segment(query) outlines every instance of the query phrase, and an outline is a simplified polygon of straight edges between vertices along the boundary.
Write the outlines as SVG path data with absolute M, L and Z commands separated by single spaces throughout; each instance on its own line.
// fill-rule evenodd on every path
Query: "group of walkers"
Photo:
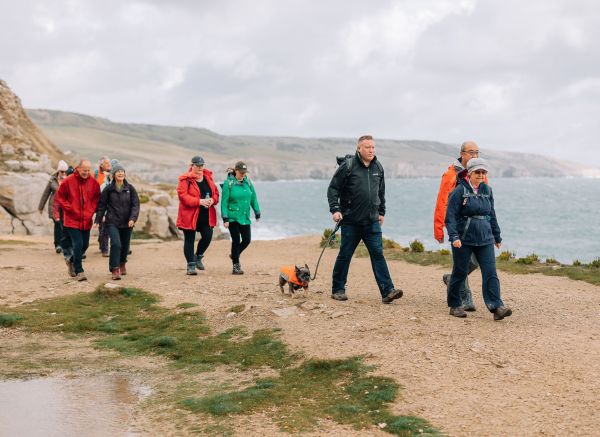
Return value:
M 512 310 L 503 304 L 500 294 L 500 285 L 496 269 L 494 247 L 500 248 L 502 239 L 495 211 L 493 193 L 487 178 L 489 166 L 479 155 L 478 144 L 468 141 L 462 144 L 459 157 L 443 175 L 434 214 L 434 236 L 438 242 L 444 243 L 444 226 L 451 244 L 453 261 L 452 273 L 442 276 L 447 288 L 447 300 L 451 316 L 467 317 L 466 311 L 476 311 L 467 276 L 479 266 L 482 273 L 484 302 L 496 321 L 512 315 Z M 139 216 L 140 203 L 136 188 L 127 181 L 125 170 L 119 162 L 103 157 L 92 178 L 90 161 L 82 159 L 69 176 L 70 169 L 64 161 L 60 162 L 56 172 L 51 178 L 40 202 L 40 212 L 48 199 L 50 215 L 55 222 L 55 247 L 58 254 L 63 251 L 70 275 L 81 281 L 86 279 L 82 265 L 93 222 L 99 227 L 100 252 L 109 258 L 109 268 L 114 280 L 127 273 L 126 266 L 132 230 Z M 384 305 L 403 297 L 403 290 L 394 287 L 383 251 L 382 232 L 386 211 L 384 168 L 375 155 L 375 141 L 371 135 L 359 137 L 355 154 L 346 156 L 336 171 L 328 187 L 327 196 L 332 217 L 341 229 L 341 245 L 332 273 L 332 298 L 339 301 L 347 301 L 346 286 L 351 259 L 359 243 L 363 241 L 369 253 L 373 272 Z M 187 171 L 179 177 L 177 188 L 179 207 L 176 226 L 184 233 L 183 251 L 187 264 L 186 275 L 197 275 L 197 270 L 205 270 L 204 259 L 211 243 L 217 220 L 216 206 L 220 203 L 221 217 L 231 236 L 232 275 L 244 274 L 239 258 L 251 241 L 251 209 L 259 221 L 261 214 L 254 185 L 248 177 L 246 164 L 240 161 L 228 169 L 220 191 L 215 183 L 213 172 L 206 168 L 203 157 L 194 156 Z M 201 236 L 195 246 L 197 232 Z
M 447 286 L 447 300 L 451 316 L 466 317 L 466 311 L 475 311 L 467 278 L 468 274 L 479 266 L 482 272 L 483 284 L 482 288 L 484 301 L 494 320 L 500 320 L 511 315 L 513 310 L 504 305 L 500 295 L 500 285 L 496 269 L 494 246 L 500 248 L 502 239 L 495 211 L 493 193 L 487 178 L 489 167 L 487 162 L 480 157 L 476 143 L 467 140 L 461 147 L 461 157 L 451 165 L 442 178 L 434 216 L 434 233 L 437 240 L 443 244 L 445 226 L 452 246 L 453 265 L 452 274 L 442 276 Z M 366 135 L 359 138 L 355 155 L 347 157 L 339 166 L 329 185 L 327 195 L 332 219 L 341 226 L 341 245 L 332 274 L 332 298 L 341 301 L 347 300 L 346 285 L 350 261 L 358 244 L 363 241 L 369 253 L 373 272 L 384 304 L 388 304 L 402 297 L 403 291 L 394 287 L 383 252 L 382 231 L 386 210 L 384 168 L 375 155 L 375 143 L 372 136 Z
M 92 227 L 98 228 L 98 241 L 101 255 L 109 258 L 109 269 L 114 281 L 127 274 L 126 262 L 130 252 L 130 243 L 133 229 L 139 217 L 140 201 L 136 188 L 127 181 L 125 169 L 118 161 L 102 157 L 92 175 L 91 162 L 86 159 L 81 160 L 75 168 L 69 167 L 65 161 L 60 161 L 55 172 L 51 177 L 40 200 L 39 209 L 41 213 L 48 202 L 49 217 L 54 221 L 54 243 L 57 254 L 63 252 L 69 275 L 80 281 L 87 280 L 83 267 Z M 189 170 L 180 176 L 177 188 L 179 203 L 177 226 L 184 234 L 184 253 L 187 263 L 186 275 L 197 275 L 196 269 L 204 270 L 203 258 L 212 240 L 213 229 L 217 224 L 216 206 L 221 198 L 221 215 L 225 226 L 229 231 L 232 239 L 230 258 L 232 262 L 232 274 L 239 275 L 244 274 L 240 262 L 240 255 L 251 243 L 251 225 L 250 208 L 254 211 L 256 220 L 260 220 L 260 210 L 254 186 L 248 177 L 246 164 L 240 161 L 230 168 L 223 183 L 221 197 L 213 178 L 213 173 L 204 167 L 203 157 L 196 156 L 191 159 Z M 200 238 L 194 250 L 196 233 L 200 233 Z
M 99 228 L 99 247 L 103 256 L 109 257 L 109 268 L 113 279 L 117 280 L 127 274 L 126 265 L 132 231 L 139 214 L 140 204 L 137 191 L 126 179 L 125 169 L 118 161 L 102 158 L 92 176 L 91 161 L 82 159 L 75 168 L 69 167 L 65 161 L 59 161 L 56 173 L 52 175 L 40 200 L 39 209 L 41 213 L 47 201 L 49 211 L 54 223 L 54 245 L 57 253 L 63 253 L 69 275 L 80 281 L 87 280 L 83 267 L 83 260 L 86 256 L 92 227 Z M 108 246 L 110 239 L 110 252 Z
M 206 168 L 204 159 L 199 156 L 193 156 L 189 170 L 180 176 L 177 191 L 179 199 L 179 207 L 177 221 L 177 227 L 184 233 L 184 253 L 187 263 L 187 275 L 197 275 L 196 269 L 205 270 L 203 259 L 212 239 L 213 229 L 217 224 L 217 216 L 215 207 L 221 199 L 221 216 L 225 227 L 229 231 L 231 238 L 231 251 L 229 255 L 232 263 L 232 274 L 237 275 L 244 274 L 240 261 L 240 255 L 249 245 L 251 241 L 251 208 L 257 221 L 261 218 L 260 210 L 255 189 L 253 184 L 247 175 L 247 165 L 241 161 L 237 162 L 233 168 L 227 169 L 227 175 L 222 185 L 221 196 L 214 181 L 212 172 Z M 200 239 L 194 251 L 196 233 L 200 233 Z

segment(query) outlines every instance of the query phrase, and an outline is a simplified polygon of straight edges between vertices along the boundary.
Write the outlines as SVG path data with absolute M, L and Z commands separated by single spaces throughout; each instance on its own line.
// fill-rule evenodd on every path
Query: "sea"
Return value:
M 543 260 L 553 258 L 563 263 L 571 263 L 576 260 L 590 262 L 600 257 L 600 179 L 566 178 L 499 178 L 492 181 L 496 213 L 502 233 L 503 243 L 502 250 L 514 252 L 518 258 L 535 252 Z M 296 236 L 322 234 L 324 229 L 333 227 L 326 195 L 329 180 L 295 180 L 289 181 L 254 181 L 261 210 L 261 220 L 252 226 L 252 238 L 259 240 L 273 240 Z M 436 250 L 449 247 L 448 243 L 439 244 L 433 237 L 433 215 L 440 179 L 387 179 L 386 184 L 386 198 L 387 210 L 383 234 L 404 246 L 417 239 L 424 243 L 426 250 Z

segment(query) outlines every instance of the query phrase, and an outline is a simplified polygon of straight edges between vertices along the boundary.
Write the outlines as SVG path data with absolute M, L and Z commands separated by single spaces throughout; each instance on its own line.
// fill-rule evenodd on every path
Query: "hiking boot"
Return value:
M 345 292 L 346 291 L 339 291 L 337 292 L 333 292 L 331 296 L 333 300 L 344 301 L 348 300 L 348 298 Z
M 121 280 L 121 273 L 119 268 L 115 268 L 111 270 L 112 276 L 112 280 Z
M 504 318 L 512 315 L 512 310 L 509 308 L 504 306 L 500 306 L 493 311 L 494 316 L 494 320 L 497 321 L 504 319 Z
M 451 276 L 451 274 L 449 273 L 443 275 L 442 279 L 445 285 L 448 286 Z
M 468 317 L 462 306 L 458 306 L 460 307 L 451 307 L 449 313 L 452 316 L 462 318 Z
M 55 247 L 55 252 L 58 254 L 62 253 L 62 247 L 58 245 L 56 246 Z
M 101 256 L 104 257 L 109 257 L 109 252 L 102 252 Z
M 125 263 L 121 263 L 119 267 L 120 270 L 120 274 L 123 276 L 127 275 L 126 265 Z
M 187 264 L 187 270 L 186 274 L 189 275 L 197 275 L 197 273 L 195 269 L 196 265 L 195 261 Z
M 463 307 L 464 311 L 473 312 L 477 311 L 476 310 L 476 307 L 471 303 L 472 304 L 467 304 L 463 305 Z
M 198 270 L 205 270 L 205 268 L 202 262 L 203 255 L 197 255 L 196 258 L 196 266 Z
M 382 298 L 382 303 L 386 304 L 390 304 L 391 303 L 395 300 L 401 298 L 403 295 L 403 291 L 400 289 L 392 289 L 386 296 Z
M 68 269 L 68 273 L 70 277 L 76 277 L 76 274 L 74 269 L 74 265 L 72 261 L 70 260 L 65 260 Z
M 84 272 L 79 272 L 81 273 L 77 273 L 75 277 L 77 281 L 87 281 L 87 278 Z
M 240 275 L 244 274 L 244 272 L 241 268 L 241 264 L 239 263 L 234 263 L 233 265 L 232 274 L 235 275 Z

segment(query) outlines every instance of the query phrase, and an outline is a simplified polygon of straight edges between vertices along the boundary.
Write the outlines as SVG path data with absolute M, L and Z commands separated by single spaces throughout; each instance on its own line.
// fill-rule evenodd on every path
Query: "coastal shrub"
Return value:
M 401 245 L 395 241 L 391 239 L 384 238 L 382 239 L 383 249 L 402 249 Z
M 331 248 L 335 248 L 339 247 L 340 243 L 340 241 L 338 241 L 338 235 L 335 235 L 329 242 L 329 237 L 330 239 L 332 232 L 333 234 L 333 229 L 329 228 L 326 228 L 323 233 L 322 238 L 320 243 L 320 247 L 324 247 L 327 245 Z
M 580 260 L 576 259 L 575 259 L 572 264 L 574 267 L 578 267 L 582 266 L 582 262 Z
M 447 256 L 451 254 L 450 250 L 446 249 L 440 249 L 438 252 L 439 254 L 443 256 Z
M 559 264 L 559 262 L 554 258 L 546 258 L 545 263 L 548 264 Z
M 500 253 L 497 258 L 500 261 L 508 261 L 515 258 L 515 254 L 512 252 L 505 250 Z
M 417 253 L 421 253 L 425 251 L 425 249 L 423 243 L 417 239 L 415 239 L 415 240 L 411 242 L 409 246 L 411 251 Z
M 535 264 L 539 262 L 539 257 L 536 253 L 532 253 L 524 257 L 516 259 L 516 263 L 522 264 L 529 265 Z
M 596 259 L 592 261 L 589 265 L 592 268 L 600 268 L 600 258 L 596 258 Z

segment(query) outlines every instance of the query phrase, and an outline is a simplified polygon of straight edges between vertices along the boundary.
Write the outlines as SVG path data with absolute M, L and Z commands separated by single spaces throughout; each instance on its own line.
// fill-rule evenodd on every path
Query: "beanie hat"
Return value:
M 57 168 L 57 172 L 61 172 L 62 171 L 66 172 L 67 171 L 69 166 L 68 165 L 64 160 L 60 160 L 58 163 Z
M 111 174 L 113 178 L 116 172 L 121 170 L 124 172 L 125 172 L 125 168 L 116 160 L 112 160 L 114 161 L 114 164 L 111 160 Z

